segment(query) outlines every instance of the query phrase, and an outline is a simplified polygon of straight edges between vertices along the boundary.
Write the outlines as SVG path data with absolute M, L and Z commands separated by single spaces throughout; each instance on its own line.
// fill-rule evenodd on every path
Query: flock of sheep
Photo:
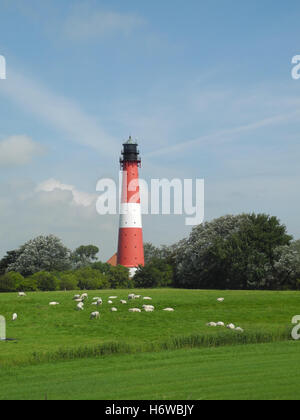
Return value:
M 79 311 L 83 311 L 86 300 L 88 300 L 88 294 L 86 293 L 80 294 L 82 295 L 77 294 L 72 298 L 77 304 L 76 309 Z M 146 312 L 153 312 L 155 308 L 153 305 L 143 304 L 142 309 L 138 308 L 129 308 L 129 312 L 139 313 L 143 310 Z M 141 299 L 145 301 L 153 300 L 148 296 L 143 297 L 140 295 L 136 295 L 132 293 L 128 295 L 128 301 L 133 300 Z M 220 321 L 218 322 L 210 322 L 206 325 L 209 327 L 225 327 L 225 323 Z M 94 297 L 91 305 L 99 306 L 103 305 L 103 301 L 101 297 Z M 232 322 L 226 326 L 228 329 L 233 330 L 240 332 L 245 332 L 241 327 L 236 327 Z M 90 319 L 100 319 L 100 311 L 93 311 L 90 315 Z M 112 305 L 118 297 L 116 296 L 110 296 L 107 303 Z M 174 308 L 167 307 L 162 310 L 169 312 L 173 312 Z M 12 317 L 12 321 L 16 321 L 18 318 L 18 316 L 15 312 Z M 20 291 L 18 295 L 20 297 L 26 297 L 26 293 Z M 50 302 L 49 305 L 52 306 L 56 306 L 60 304 L 57 302 Z M 127 300 L 120 300 L 120 304 L 124 305 L 127 304 Z M 119 310 L 115 307 L 111 307 L 111 312 L 116 312 Z M 224 302 L 225 298 L 218 298 L 217 301 L 221 303 Z
M 205 324 L 209 327 L 225 327 L 225 326 L 224 322 L 218 321 L 220 322 L 210 322 L 207 324 Z M 236 327 L 233 323 L 229 323 L 231 324 L 226 325 L 226 328 L 240 332 L 244 332 L 244 330 L 240 327 Z M 220 302 L 224 302 L 225 299 L 223 298 L 218 298 L 217 301 Z
M 76 308 L 79 312 L 84 310 L 85 301 L 88 300 L 88 294 L 86 293 L 80 294 L 82 295 L 77 294 L 72 298 L 77 304 Z M 153 305 L 144 304 L 141 309 L 139 308 L 130 308 L 128 312 L 142 312 L 142 309 L 146 312 L 153 312 L 155 308 Z M 152 300 L 152 298 L 148 296 L 144 297 L 140 295 L 136 295 L 133 293 L 128 295 L 128 301 L 138 299 L 142 299 L 146 301 Z M 101 297 L 94 297 L 91 305 L 100 306 L 104 303 Z M 100 311 L 95 311 L 90 314 L 90 319 L 100 319 Z M 117 296 L 110 296 L 107 304 L 114 304 L 113 300 L 117 299 Z M 59 305 L 59 302 L 53 301 L 49 303 L 49 306 L 55 306 Z M 12 321 L 16 321 L 18 319 L 18 315 L 15 312 L 12 317 Z M 167 312 L 172 312 L 175 310 L 172 308 L 164 308 L 163 310 Z M 20 291 L 18 295 L 20 297 L 26 297 L 26 293 Z M 119 310 L 115 307 L 111 307 L 111 312 L 116 312 Z M 120 300 L 121 305 L 127 304 L 127 300 Z

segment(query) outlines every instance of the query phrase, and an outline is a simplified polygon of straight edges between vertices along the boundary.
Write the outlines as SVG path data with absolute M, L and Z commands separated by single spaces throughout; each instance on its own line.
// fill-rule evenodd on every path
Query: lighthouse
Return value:
M 139 179 L 139 169 L 141 166 L 141 160 L 139 156 L 138 144 L 129 136 L 129 140 L 123 144 L 122 155 L 120 159 L 120 165 L 123 172 L 122 187 L 120 210 L 120 219 L 118 244 L 117 263 L 130 269 L 130 275 L 133 276 L 138 266 L 140 265 L 144 266 L 144 257 L 143 238 Z

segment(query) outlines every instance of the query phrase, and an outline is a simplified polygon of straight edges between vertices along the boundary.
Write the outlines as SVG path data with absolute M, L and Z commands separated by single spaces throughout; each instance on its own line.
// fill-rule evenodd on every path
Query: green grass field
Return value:
M 152 290 L 133 290 L 137 294 L 153 297 L 152 303 L 156 308 L 153 313 L 128 313 L 128 307 L 141 307 L 144 301 L 136 300 L 126 305 L 118 304 L 119 300 L 127 297 L 129 291 L 123 290 L 89 292 L 89 299 L 83 312 L 76 311 L 76 304 L 71 300 L 75 292 L 29 293 L 26 298 L 20 298 L 15 294 L 0 294 L 0 315 L 7 317 L 7 336 L 18 341 L 0 343 L 0 399 L 43 399 L 47 393 L 49 399 L 234 399 L 299 398 L 300 378 L 297 372 L 297 359 L 300 348 L 299 343 L 290 340 L 292 316 L 300 314 L 300 292 L 201 291 L 197 290 L 156 289 Z M 221 328 L 208 328 L 206 323 L 212 321 L 222 321 L 226 324 L 232 323 L 245 329 L 243 334 Z M 90 314 L 96 308 L 90 304 L 94 296 L 101 296 L 104 303 L 99 310 L 101 314 L 100 320 L 89 320 Z M 113 314 L 107 301 L 110 295 L 119 296 L 114 304 L 119 311 Z M 176 310 L 172 314 L 161 310 L 171 306 Z M 49 301 L 57 301 L 61 304 L 56 307 L 49 307 Z M 10 320 L 15 311 L 19 317 L 15 323 Z M 226 301 L 220 304 L 216 299 L 222 295 Z M 145 384 L 144 378 L 151 378 Z

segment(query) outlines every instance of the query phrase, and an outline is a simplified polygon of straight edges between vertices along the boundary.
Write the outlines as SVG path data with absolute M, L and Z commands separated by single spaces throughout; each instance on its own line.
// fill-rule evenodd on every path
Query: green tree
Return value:
M 110 285 L 108 277 L 97 270 L 93 269 L 90 267 L 84 267 L 74 271 L 74 275 L 76 276 L 78 283 L 79 288 L 83 290 L 90 290 L 105 289 L 110 287 Z
M 77 290 L 78 288 L 78 279 L 76 275 L 74 273 L 70 272 L 68 273 L 62 273 L 59 275 L 60 285 L 60 289 L 63 290 Z
M 129 277 L 129 269 L 123 266 L 119 265 L 115 267 L 111 266 L 110 267 L 110 271 L 108 275 L 109 280 L 110 284 L 110 287 L 114 289 L 121 288 L 119 289 L 133 288 L 134 284 L 133 280 Z
M 139 267 L 134 277 L 135 287 L 142 288 L 146 288 L 167 287 L 172 285 L 173 281 L 173 270 L 172 266 L 168 264 L 165 260 L 153 258 L 150 263 L 145 265 L 144 267 L 140 266 Z
M 236 216 L 228 215 L 196 227 L 192 231 L 189 238 L 178 243 L 174 252 L 174 258 L 176 269 L 176 285 L 180 287 L 202 288 L 239 289 L 251 289 L 272 288 L 266 279 L 275 266 L 278 256 L 276 249 L 281 246 L 289 245 L 292 237 L 287 235 L 285 226 L 280 224 L 279 219 L 263 214 L 244 214 Z
M 90 265 L 97 260 L 97 254 L 99 253 L 99 249 L 97 246 L 91 245 L 86 245 L 88 246 L 81 245 L 83 246 L 78 247 L 72 254 L 71 258 L 73 263 L 76 268 L 85 267 L 89 265 Z
M 60 283 L 58 278 L 52 273 L 46 272 L 47 271 L 42 271 L 32 275 L 31 278 L 33 282 L 36 282 L 38 290 L 43 291 L 55 291 L 59 289 L 59 287 Z
M 8 251 L 6 255 L 1 259 L 0 264 L 0 275 L 1 275 L 5 274 L 9 266 L 15 263 L 17 260 L 20 254 L 20 251 L 18 250 L 14 250 L 12 251 Z
M 16 272 L 9 272 L 0 277 L 0 292 L 14 292 L 18 290 L 20 290 L 20 285 L 21 285 L 24 278 L 22 275 Z
M 70 268 L 70 251 L 62 244 L 61 240 L 53 235 L 47 236 L 40 236 L 26 243 L 18 249 L 19 255 L 17 260 L 8 266 L 8 271 L 15 271 L 20 273 L 24 276 L 28 276 L 35 273 L 43 271 L 62 271 Z

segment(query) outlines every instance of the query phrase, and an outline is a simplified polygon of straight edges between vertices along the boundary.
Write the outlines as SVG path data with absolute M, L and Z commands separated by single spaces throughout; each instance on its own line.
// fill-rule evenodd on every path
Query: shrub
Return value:
M 60 283 L 58 278 L 52 273 L 47 272 L 45 271 L 41 271 L 43 272 L 39 272 L 32 275 L 31 278 L 32 280 L 37 282 L 37 288 L 42 291 L 55 291 L 59 289 L 59 285 Z
M 173 270 L 172 266 L 168 264 L 165 260 L 157 259 L 153 259 L 150 263 L 144 266 L 145 267 L 140 266 L 135 274 L 134 279 L 135 287 L 144 288 L 167 287 L 172 285 L 173 279 Z
M 65 274 L 61 274 L 60 277 L 60 289 L 63 290 L 77 290 L 78 288 L 78 280 L 76 276 L 72 273 L 69 273 Z
M 20 285 L 24 279 L 24 277 L 20 274 L 16 272 L 10 271 L 12 272 L 7 273 L 0 277 L 0 291 L 3 292 L 14 292 L 20 289 Z
M 103 274 L 97 270 L 93 269 L 90 267 L 85 267 L 74 271 L 74 274 L 78 282 L 78 285 L 80 289 L 84 290 L 88 290 L 105 289 L 110 287 L 110 285 L 109 280 L 105 274 Z
M 37 281 L 37 279 L 30 277 L 26 277 L 21 283 L 18 290 L 21 291 L 31 291 L 33 292 L 38 290 Z
M 111 288 L 115 289 L 119 288 L 121 289 L 132 288 L 134 287 L 134 283 L 133 279 L 129 277 L 129 269 L 123 266 L 119 265 L 115 267 L 110 265 L 110 269 L 109 278 Z

